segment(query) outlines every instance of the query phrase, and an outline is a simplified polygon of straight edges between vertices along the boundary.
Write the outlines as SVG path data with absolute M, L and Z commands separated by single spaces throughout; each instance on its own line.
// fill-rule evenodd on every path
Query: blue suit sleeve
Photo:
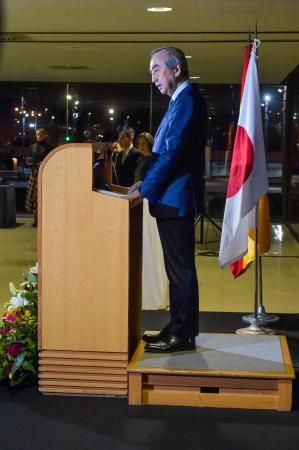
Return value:
M 184 101 L 178 102 L 173 105 L 168 123 L 164 126 L 167 126 L 167 130 L 163 142 L 163 147 L 159 149 L 159 156 L 152 166 L 150 170 L 147 174 L 142 184 L 140 191 L 143 197 L 147 198 L 151 194 L 162 186 L 166 182 L 172 171 L 184 156 L 190 149 L 188 145 L 188 136 L 194 125 L 194 120 L 195 100 L 190 96 L 184 98 Z

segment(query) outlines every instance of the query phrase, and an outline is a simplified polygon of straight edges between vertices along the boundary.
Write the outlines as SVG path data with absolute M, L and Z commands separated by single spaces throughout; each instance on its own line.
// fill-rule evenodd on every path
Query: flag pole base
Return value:
M 259 325 L 259 321 L 255 318 L 254 319 L 250 326 L 249 327 L 237 329 L 235 333 L 239 335 L 253 335 L 272 334 L 270 335 L 276 334 L 274 333 L 276 332 L 271 329 L 266 328 L 262 327 Z
M 256 316 L 255 314 L 249 314 L 242 316 L 242 318 L 243 322 L 251 324 L 257 318 L 260 325 L 274 323 L 278 321 L 279 321 L 279 317 L 275 315 L 266 313 L 263 305 L 259 305 L 258 304 Z

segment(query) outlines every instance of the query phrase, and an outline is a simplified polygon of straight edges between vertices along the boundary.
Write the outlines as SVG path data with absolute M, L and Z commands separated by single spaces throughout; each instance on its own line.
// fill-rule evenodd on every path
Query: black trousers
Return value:
M 182 337 L 195 337 L 198 333 L 198 323 L 199 307 L 198 284 L 195 263 L 194 253 L 195 245 L 195 236 L 194 219 L 191 217 L 179 217 L 175 218 L 157 218 L 157 224 L 162 246 L 166 271 L 169 282 L 170 304 L 170 321 L 165 328 L 169 334 Z

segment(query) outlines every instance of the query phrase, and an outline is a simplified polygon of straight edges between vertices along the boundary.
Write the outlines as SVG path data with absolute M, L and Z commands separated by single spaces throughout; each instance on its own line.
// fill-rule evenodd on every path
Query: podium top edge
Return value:
M 94 188 L 93 191 L 100 194 L 105 195 L 112 197 L 113 197 L 129 202 L 131 208 L 137 205 L 138 204 L 142 203 L 143 199 L 142 198 L 138 199 L 133 199 L 133 200 L 128 198 L 127 194 L 124 194 L 116 192 L 106 190 L 102 189 L 98 189 Z

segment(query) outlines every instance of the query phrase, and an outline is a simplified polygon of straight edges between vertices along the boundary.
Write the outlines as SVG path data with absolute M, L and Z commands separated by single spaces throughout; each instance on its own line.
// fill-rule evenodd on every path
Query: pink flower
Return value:
M 13 323 L 14 319 L 14 316 L 12 315 L 7 315 L 6 317 L 6 321 L 9 323 Z
M 22 351 L 23 347 L 23 345 L 19 343 L 13 343 L 15 344 L 10 344 L 6 347 L 5 352 L 5 354 L 11 356 L 11 357 L 15 357 Z
M 8 323 L 13 323 L 15 319 L 16 320 L 20 320 L 24 317 L 23 316 L 21 311 L 15 311 L 10 313 L 6 312 L 3 315 Z
M 0 333 L 3 334 L 8 334 L 11 330 L 11 328 L 2 328 L 4 329 L 0 330 Z

